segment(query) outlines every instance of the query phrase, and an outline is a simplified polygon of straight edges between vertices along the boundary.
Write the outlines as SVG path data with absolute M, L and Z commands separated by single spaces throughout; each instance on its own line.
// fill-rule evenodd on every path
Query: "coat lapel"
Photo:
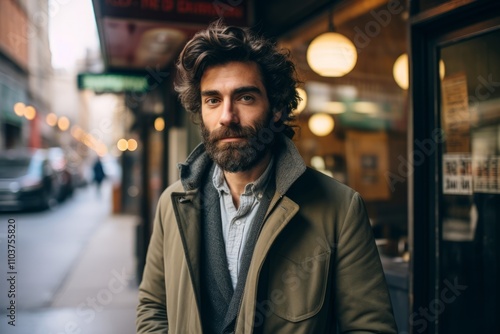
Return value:
M 236 320 L 235 333 L 253 333 L 253 323 L 255 315 L 255 303 L 257 300 L 257 287 L 261 270 L 269 251 L 275 240 L 281 232 L 288 224 L 299 210 L 299 206 L 292 200 L 285 196 L 281 196 L 277 192 L 271 201 L 260 236 L 256 243 L 248 272 L 243 294 L 241 306 Z M 242 317 L 246 321 L 240 321 Z
M 187 263 L 189 270 L 194 291 L 198 302 L 198 306 L 200 306 L 200 252 L 201 240 L 200 217 L 200 201 L 198 191 L 195 190 L 184 193 L 172 193 L 172 202 L 186 258 Z

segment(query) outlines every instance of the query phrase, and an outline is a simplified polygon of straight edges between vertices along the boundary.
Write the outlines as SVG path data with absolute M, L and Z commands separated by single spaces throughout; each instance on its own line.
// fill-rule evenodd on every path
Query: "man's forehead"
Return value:
M 260 68 L 256 62 L 244 62 L 234 61 L 232 62 L 224 63 L 210 66 L 206 68 L 201 78 L 200 87 L 208 84 L 217 86 L 223 83 L 222 80 L 231 80 L 234 84 L 244 86 L 260 86 L 265 89 L 262 74 Z

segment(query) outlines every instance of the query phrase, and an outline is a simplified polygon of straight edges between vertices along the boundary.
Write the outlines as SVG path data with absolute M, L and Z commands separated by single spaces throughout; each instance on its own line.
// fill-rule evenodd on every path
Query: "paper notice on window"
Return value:
M 470 152 L 470 115 L 468 101 L 467 81 L 465 73 L 457 73 L 443 79 L 441 83 L 442 95 L 442 119 L 443 125 L 446 135 L 446 151 L 449 153 Z
M 470 154 L 443 154 L 443 194 L 465 195 L 469 195 L 473 193 L 472 159 Z
M 479 193 L 500 193 L 500 179 L 499 175 L 500 171 L 500 156 L 492 156 L 488 157 L 474 157 L 473 162 L 474 191 L 474 192 Z

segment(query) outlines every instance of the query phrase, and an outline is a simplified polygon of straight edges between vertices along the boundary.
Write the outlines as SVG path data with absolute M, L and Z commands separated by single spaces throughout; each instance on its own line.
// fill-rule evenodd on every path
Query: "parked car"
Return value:
M 48 159 L 47 151 L 40 149 L 34 150 L 18 150 L 2 152 L 0 159 L 0 210 L 4 211 L 9 210 L 44 209 L 48 208 L 56 201 L 60 187 L 57 181 L 56 175 Z

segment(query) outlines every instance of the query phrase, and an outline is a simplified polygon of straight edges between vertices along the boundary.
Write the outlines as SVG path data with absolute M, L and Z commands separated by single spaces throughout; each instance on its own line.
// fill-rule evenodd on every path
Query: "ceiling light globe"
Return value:
M 393 69 L 393 76 L 395 80 L 399 87 L 405 90 L 409 89 L 409 75 L 408 54 L 406 53 L 402 53 L 397 59 L 394 64 Z
M 313 40 L 310 44 L 307 51 L 307 61 L 312 70 L 324 77 L 340 77 L 345 75 L 353 69 L 357 61 L 357 53 L 356 48 L 352 42 L 345 36 L 334 32 L 328 32 L 320 35 Z
M 294 111 L 294 114 L 297 115 L 301 113 L 306 107 L 307 103 L 307 95 L 306 91 L 302 88 L 296 88 L 296 90 L 298 94 L 301 99 L 298 103 L 297 107 Z
M 329 134 L 333 131 L 334 125 L 334 120 L 330 115 L 322 113 L 317 113 L 310 117 L 308 123 L 309 128 L 314 135 L 319 136 L 325 136 Z

